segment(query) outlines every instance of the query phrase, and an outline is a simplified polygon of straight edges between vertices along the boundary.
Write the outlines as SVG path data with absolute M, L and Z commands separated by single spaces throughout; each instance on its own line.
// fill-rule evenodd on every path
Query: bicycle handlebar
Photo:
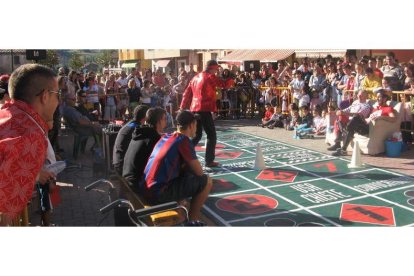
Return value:
M 115 201 L 114 201 L 100 209 L 99 211 L 103 214 L 107 213 L 108 212 L 117 206 L 121 206 L 121 205 L 125 206 L 125 205 L 131 209 L 134 210 L 134 208 L 130 201 L 123 199 L 119 199 Z
M 84 188 L 86 190 L 84 191 L 89 191 L 95 187 L 102 183 L 105 183 L 110 185 L 111 189 L 115 189 L 115 187 L 109 180 L 105 179 L 100 179 L 88 185 Z

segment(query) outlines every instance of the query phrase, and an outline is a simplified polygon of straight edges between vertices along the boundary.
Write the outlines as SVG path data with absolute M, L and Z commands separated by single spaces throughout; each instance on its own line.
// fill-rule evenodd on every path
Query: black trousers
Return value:
M 353 139 L 355 132 L 361 135 L 368 136 L 369 134 L 369 126 L 366 122 L 364 118 L 360 116 L 354 116 L 348 124 L 345 131 L 345 129 L 344 128 L 345 135 L 345 139 L 343 144 L 342 149 L 346 151 L 347 148 L 352 139 Z
M 193 145 L 196 146 L 199 142 L 201 140 L 203 128 L 207 135 L 207 145 L 205 157 L 205 163 L 210 163 L 214 161 L 215 157 L 215 148 L 217 140 L 216 130 L 215 127 L 211 112 L 194 112 L 200 116 L 197 122 L 197 127 L 196 136 L 192 140 Z

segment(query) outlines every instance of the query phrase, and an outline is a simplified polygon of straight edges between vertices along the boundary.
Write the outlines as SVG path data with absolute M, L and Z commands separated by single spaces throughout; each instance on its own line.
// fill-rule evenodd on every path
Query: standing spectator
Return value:
M 6 103 L 0 111 L 0 225 L 7 225 L 23 210 L 31 197 L 36 180 L 44 181 L 55 176 L 51 172 L 39 173 L 46 157 L 48 122 L 53 120 L 53 115 L 59 102 L 58 91 L 58 85 L 55 72 L 44 66 L 35 64 L 25 64 L 16 69 L 12 74 L 9 81 L 9 92 L 12 100 Z
M 139 103 L 141 96 L 140 88 L 136 86 L 136 82 L 134 78 L 131 78 L 128 82 L 128 86 L 127 93 L 129 98 L 129 102 L 128 111 L 130 115 L 132 114 L 135 108 L 136 107 L 140 104 Z
M 109 78 L 110 79 L 106 81 L 104 90 L 105 92 L 106 99 L 105 106 L 105 115 L 104 120 L 108 121 L 112 121 L 115 120 L 116 109 L 118 90 L 119 92 L 119 86 L 117 82 L 115 80 L 115 75 L 111 74 Z
M 119 113 L 119 118 L 123 119 L 124 117 L 129 104 L 128 101 L 127 89 L 128 87 L 128 80 L 125 71 L 121 71 L 121 74 L 117 81 L 119 88 L 119 100 L 117 105 L 117 109 Z
M 402 90 L 403 86 L 403 77 L 404 77 L 402 68 L 398 65 L 395 59 L 395 54 L 392 52 L 388 52 L 385 59 L 386 65 L 382 66 L 381 70 L 385 78 L 386 77 L 391 77 L 391 81 L 390 86 L 393 90 L 394 91 L 398 91 Z
M 298 70 L 297 69 L 294 73 L 294 79 L 289 83 L 289 87 L 292 91 L 292 94 L 293 102 L 297 104 L 298 105 L 299 104 L 299 100 L 301 97 L 302 93 L 304 90 L 304 82 L 302 79 L 302 72 Z
M 65 99 L 70 98 L 75 100 L 76 98 L 77 84 L 77 75 L 76 71 L 73 71 L 73 70 L 69 72 L 67 83 L 67 94 L 65 98 Z
M 377 69 L 377 60 L 374 58 L 370 58 L 368 61 L 368 67 L 372 68 L 375 75 L 377 75 L 381 80 L 384 76 L 382 72 L 378 67 Z
M 223 83 L 216 75 L 218 68 L 218 63 L 214 60 L 209 60 L 207 63 L 206 70 L 194 77 L 185 91 L 183 97 L 181 104 L 180 109 L 189 109 L 193 112 L 199 114 L 200 118 L 198 119 L 196 136 L 192 140 L 193 145 L 197 145 L 202 136 L 203 128 L 207 135 L 207 143 L 205 159 L 206 165 L 208 167 L 215 167 L 219 166 L 219 163 L 214 161 L 215 157 L 215 148 L 217 140 L 216 131 L 212 115 L 212 113 L 217 111 L 215 99 L 216 87 L 223 87 Z
M 192 63 L 190 63 L 189 67 L 189 71 L 187 73 L 187 78 L 188 82 L 192 80 L 191 79 L 198 73 L 196 72 L 195 72 L 193 67 L 194 67 Z

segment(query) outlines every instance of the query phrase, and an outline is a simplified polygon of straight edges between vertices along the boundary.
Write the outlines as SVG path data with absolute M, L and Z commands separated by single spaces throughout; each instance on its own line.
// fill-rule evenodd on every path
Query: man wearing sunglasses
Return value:
M 53 120 L 53 114 L 57 107 L 59 100 L 58 85 L 55 72 L 44 66 L 36 64 L 25 64 L 16 69 L 12 74 L 9 81 L 9 92 L 11 101 L 6 103 L 0 111 L 0 225 L 6 225 L 11 224 L 11 220 L 17 217 L 27 204 L 31 197 L 35 182 L 45 183 L 51 178 L 56 177 L 52 173 L 44 171 L 40 172 L 45 161 L 47 148 L 47 133 L 49 129 L 47 122 Z

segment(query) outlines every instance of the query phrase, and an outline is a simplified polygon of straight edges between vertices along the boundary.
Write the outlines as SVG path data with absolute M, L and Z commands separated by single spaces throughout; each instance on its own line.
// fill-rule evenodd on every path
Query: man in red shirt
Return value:
M 0 225 L 8 225 L 26 206 L 31 196 L 36 180 L 43 182 L 55 176 L 51 173 L 44 171 L 40 172 L 45 161 L 47 149 L 47 135 L 48 127 L 47 122 L 52 120 L 59 101 L 58 85 L 55 72 L 45 66 L 34 64 L 25 64 L 16 69 L 11 76 L 9 82 L 9 90 L 11 101 L 6 103 L 0 111 Z
M 217 140 L 216 131 L 212 115 L 212 112 L 217 112 L 216 103 L 216 87 L 224 87 L 222 80 L 215 75 L 218 69 L 218 63 L 214 60 L 209 60 L 207 63 L 206 70 L 193 77 L 188 86 L 184 92 L 181 104 L 180 109 L 190 109 L 191 112 L 199 114 L 199 118 L 197 124 L 196 136 L 192 140 L 193 145 L 197 145 L 202 136 L 202 130 L 203 128 L 207 135 L 207 144 L 205 158 L 205 165 L 208 167 L 215 167 L 219 166 L 219 163 L 214 161 L 215 157 L 215 148 Z
M 348 154 L 346 150 L 353 137 L 355 132 L 367 136 L 369 135 L 369 122 L 380 119 L 385 120 L 392 122 L 396 120 L 396 116 L 395 111 L 392 107 L 387 105 L 387 101 L 389 97 L 384 89 L 381 89 L 376 92 L 378 106 L 373 109 L 369 117 L 365 119 L 359 115 L 353 117 L 349 123 L 346 128 L 346 136 L 342 147 L 332 154 L 334 156 L 343 156 Z

